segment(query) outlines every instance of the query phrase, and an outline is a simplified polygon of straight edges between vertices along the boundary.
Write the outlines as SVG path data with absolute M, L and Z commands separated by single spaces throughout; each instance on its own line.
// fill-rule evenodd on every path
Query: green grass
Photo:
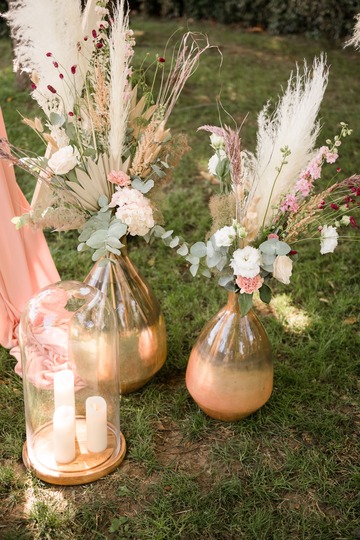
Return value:
M 320 257 L 317 245 L 303 245 L 290 286 L 277 286 L 270 312 L 259 312 L 272 342 L 275 365 L 274 391 L 268 403 L 256 413 L 239 423 L 219 423 L 203 414 L 186 391 L 184 376 L 190 350 L 203 325 L 225 303 L 226 295 L 213 281 L 193 279 L 181 260 L 160 243 L 149 246 L 137 239 L 130 247 L 131 257 L 152 285 L 162 305 L 167 323 L 169 354 L 165 365 L 155 378 L 141 390 L 121 399 L 121 427 L 129 447 L 124 462 L 114 473 L 90 485 L 64 488 L 46 485 L 32 476 L 22 465 L 21 452 L 26 435 L 21 380 L 12 372 L 16 361 L 1 348 L 0 403 L 1 456 L 0 473 L 0 538 L 6 540 L 71 538 L 75 540 L 125 539 L 154 540 L 348 540 L 360 538 L 358 417 L 359 335 L 359 252 L 356 243 L 341 244 L 334 255 Z M 341 149 L 340 165 L 345 177 L 360 170 L 360 104 L 358 93 L 360 54 L 339 44 L 289 37 L 242 33 L 239 29 L 197 24 L 191 29 L 206 31 L 212 44 L 220 46 L 224 61 L 219 72 L 220 57 L 216 49 L 205 54 L 196 74 L 191 78 L 171 118 L 172 131 L 187 131 L 192 151 L 183 158 L 166 193 L 163 208 L 167 225 L 190 241 L 202 239 L 210 226 L 207 202 L 215 187 L 202 177 L 210 153 L 206 134 L 195 131 L 199 125 L 218 122 L 216 98 L 220 92 L 222 103 L 239 124 L 249 112 L 242 134 L 244 147 L 253 148 L 256 129 L 256 115 L 268 98 L 276 100 L 296 63 L 326 50 L 331 68 L 330 82 L 321 111 L 323 127 L 318 145 L 335 134 L 338 122 L 347 121 L 355 131 Z M 10 44 L 0 40 L 0 99 L 10 140 L 25 148 L 39 149 L 38 140 L 19 121 L 19 114 L 36 115 L 32 100 L 14 88 Z M 83 279 L 92 264 L 87 257 L 75 255 L 76 233 L 46 235 L 62 279 Z M 160 52 L 177 23 L 134 19 L 132 27 L 145 33 L 138 37 L 137 54 Z M 24 192 L 31 199 L 33 183 L 19 172 L 17 178 Z

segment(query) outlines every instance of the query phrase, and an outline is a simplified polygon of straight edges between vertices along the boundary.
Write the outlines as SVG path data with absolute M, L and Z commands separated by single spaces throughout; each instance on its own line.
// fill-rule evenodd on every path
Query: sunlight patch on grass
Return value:
M 278 295 L 271 300 L 271 305 L 274 309 L 274 316 L 284 325 L 285 329 L 295 333 L 301 333 L 311 325 L 311 318 L 306 312 L 306 311 L 291 304 L 290 296 L 286 294 Z

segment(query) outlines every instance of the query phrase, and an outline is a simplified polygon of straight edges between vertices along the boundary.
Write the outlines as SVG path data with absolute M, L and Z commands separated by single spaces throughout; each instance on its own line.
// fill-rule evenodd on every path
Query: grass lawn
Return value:
M 226 302 L 226 292 L 205 278 L 193 279 L 182 260 L 159 242 L 149 246 L 139 239 L 130 246 L 131 257 L 153 286 L 167 320 L 169 354 L 164 367 L 142 390 L 121 398 L 121 428 L 129 447 L 124 462 L 114 473 L 94 483 L 76 487 L 53 487 L 38 480 L 22 465 L 21 452 L 26 435 L 21 381 L 14 373 L 15 359 L 0 347 L 0 442 L 0 538 L 6 540 L 45 539 L 227 540 L 354 540 L 360 538 L 359 401 L 359 324 L 360 262 L 358 242 L 342 243 L 333 255 L 320 256 L 318 244 L 303 244 L 290 286 L 277 285 L 270 309 L 256 308 L 272 341 L 275 367 L 274 391 L 268 403 L 256 413 L 239 423 L 222 423 L 204 416 L 186 391 L 184 377 L 190 350 L 202 327 Z M 344 178 L 360 171 L 360 53 L 337 44 L 300 38 L 244 33 L 237 28 L 192 23 L 192 29 L 206 32 L 212 44 L 219 46 L 223 55 L 222 68 L 217 50 L 207 51 L 196 74 L 190 79 L 170 121 L 173 132 L 187 132 L 192 150 L 182 159 L 162 204 L 167 226 L 191 242 L 203 239 L 210 225 L 207 201 L 216 188 L 205 175 L 210 151 L 207 134 L 195 131 L 199 125 L 218 123 L 216 98 L 220 92 L 222 104 L 239 125 L 248 113 L 242 132 L 243 147 L 254 149 L 257 113 L 268 99 L 276 100 L 296 63 L 325 51 L 331 68 L 329 84 L 321 112 L 323 126 L 318 146 L 337 133 L 339 121 L 348 122 L 355 133 L 343 145 L 339 162 Z M 14 90 L 10 43 L 0 40 L 0 101 L 11 142 L 26 148 L 40 148 L 31 131 L 20 123 L 19 111 L 25 116 L 35 116 L 34 102 L 25 94 Z M 92 265 L 87 255 L 76 255 L 77 233 L 60 234 L 45 233 L 62 279 L 83 279 Z M 178 26 L 177 22 L 157 22 L 135 18 L 131 25 L 138 32 L 136 55 L 139 59 L 148 52 L 161 54 L 167 38 Z M 30 199 L 34 184 L 21 173 L 16 175 L 23 190 Z

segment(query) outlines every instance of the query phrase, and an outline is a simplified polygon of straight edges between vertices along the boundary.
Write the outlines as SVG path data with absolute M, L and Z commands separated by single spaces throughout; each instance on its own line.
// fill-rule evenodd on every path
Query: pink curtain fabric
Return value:
M 16 182 L 13 168 L 6 160 L 0 160 L 0 315 L 0 343 L 3 347 L 11 349 L 11 353 L 19 360 L 19 353 L 17 335 L 17 328 L 22 310 L 28 300 L 43 287 L 61 280 L 55 266 L 42 231 L 33 230 L 27 226 L 17 231 L 11 219 L 29 210 L 30 206 Z M 7 137 L 2 113 L 0 108 L 0 136 Z M 20 375 L 21 370 L 19 361 L 16 370 Z

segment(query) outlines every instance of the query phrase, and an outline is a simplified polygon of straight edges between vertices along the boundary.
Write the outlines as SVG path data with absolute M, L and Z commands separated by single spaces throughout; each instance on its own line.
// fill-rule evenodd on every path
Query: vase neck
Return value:
M 240 313 L 240 309 L 239 302 L 238 294 L 234 292 L 230 291 L 228 294 L 227 309 L 234 312 Z

